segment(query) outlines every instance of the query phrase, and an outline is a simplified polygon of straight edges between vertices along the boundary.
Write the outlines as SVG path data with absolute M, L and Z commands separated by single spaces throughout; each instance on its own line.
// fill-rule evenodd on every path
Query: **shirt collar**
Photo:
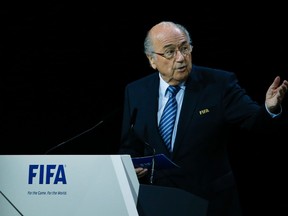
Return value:
M 160 83 L 159 88 L 159 94 L 163 97 L 165 97 L 166 90 L 169 86 L 169 84 L 165 81 L 163 79 L 160 74 L 159 72 Z M 183 82 L 179 84 L 180 88 L 180 90 L 185 89 L 184 84 L 185 86 L 185 82 Z

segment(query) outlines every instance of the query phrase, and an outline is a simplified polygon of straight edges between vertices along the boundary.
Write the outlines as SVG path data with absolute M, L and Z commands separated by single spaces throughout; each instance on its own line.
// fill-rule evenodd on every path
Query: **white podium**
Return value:
M 137 201 L 139 189 L 139 184 L 131 159 L 129 155 L 0 155 L 0 216 L 56 216 L 103 216 L 137 216 Z

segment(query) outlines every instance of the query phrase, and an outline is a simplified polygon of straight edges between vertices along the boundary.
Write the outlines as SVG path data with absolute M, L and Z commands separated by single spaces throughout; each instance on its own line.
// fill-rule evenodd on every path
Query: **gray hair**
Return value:
M 149 56 L 152 56 L 154 51 L 154 48 L 152 44 L 152 38 L 151 40 L 150 30 L 149 30 L 144 40 L 144 53 Z M 165 21 L 160 24 L 163 24 L 167 26 L 170 25 L 170 26 L 173 25 L 180 29 L 185 35 L 187 39 L 187 41 L 191 44 L 192 44 L 192 40 L 188 31 L 183 25 L 171 22 L 167 22 Z

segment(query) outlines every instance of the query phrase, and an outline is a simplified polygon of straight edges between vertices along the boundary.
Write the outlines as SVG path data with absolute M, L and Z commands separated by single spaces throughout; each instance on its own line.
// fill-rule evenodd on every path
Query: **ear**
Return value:
M 147 54 L 147 59 L 148 57 L 150 65 L 155 71 L 157 68 L 155 63 L 155 59 L 150 55 L 148 56 Z

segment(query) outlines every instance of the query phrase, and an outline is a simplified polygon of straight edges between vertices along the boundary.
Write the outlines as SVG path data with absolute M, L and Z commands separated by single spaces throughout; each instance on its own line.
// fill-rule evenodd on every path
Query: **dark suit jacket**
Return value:
M 136 156 L 151 155 L 151 149 L 142 143 L 146 142 L 154 148 L 157 153 L 164 153 L 182 168 L 179 169 L 157 170 L 154 175 L 154 184 L 158 185 L 175 187 L 180 188 L 207 199 L 214 203 L 219 207 L 219 199 L 228 199 L 221 202 L 224 206 L 226 201 L 231 200 L 231 196 L 235 196 L 235 182 L 229 159 L 227 152 L 227 143 L 231 142 L 228 138 L 232 129 L 237 128 L 240 130 L 251 130 L 257 126 L 262 126 L 264 121 L 269 121 L 269 116 L 264 107 L 260 106 L 245 94 L 245 90 L 240 87 L 234 74 L 229 72 L 194 65 L 186 83 L 186 89 L 184 95 L 173 152 L 174 153 L 170 154 L 163 143 L 158 131 L 157 118 L 159 83 L 159 76 L 157 72 L 127 85 L 125 92 L 124 110 L 122 130 L 122 144 L 119 153 L 129 153 L 132 157 Z M 131 126 L 133 123 L 133 132 L 142 142 L 133 141 L 127 139 Z M 135 110 L 138 111 L 132 123 L 131 121 L 132 115 Z M 229 191 L 227 196 L 222 194 Z

